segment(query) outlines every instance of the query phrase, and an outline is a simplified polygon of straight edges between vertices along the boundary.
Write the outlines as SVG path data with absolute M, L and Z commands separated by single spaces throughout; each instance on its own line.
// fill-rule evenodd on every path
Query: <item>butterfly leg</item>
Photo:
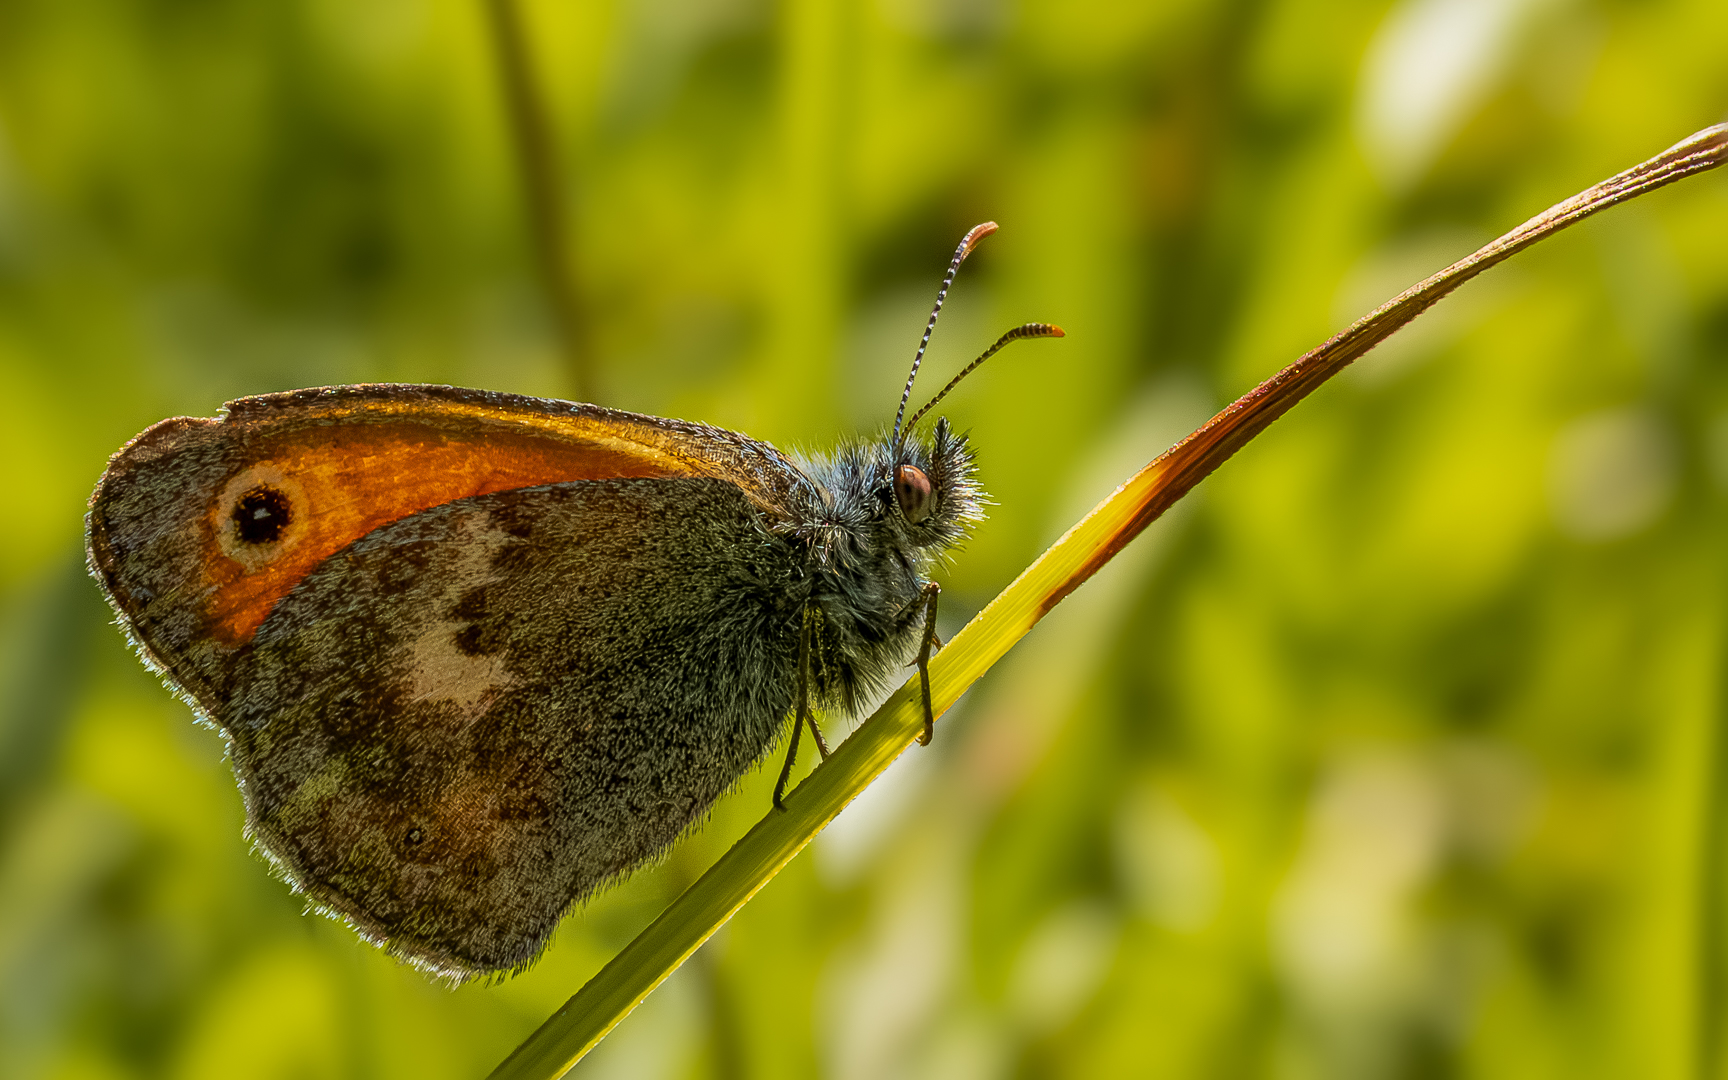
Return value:
M 811 626 L 809 615 L 802 617 L 799 648 L 796 717 L 787 755 L 773 794 L 773 807 L 784 811 L 783 799 L 797 754 L 804 725 L 809 725 L 824 759 L 829 751 L 821 734 L 809 712 L 808 695 L 808 678 Z
M 815 609 L 807 609 L 800 645 L 800 708 L 823 760 L 830 756 L 831 751 L 808 704 L 808 668 L 812 643 L 816 625 L 820 619 L 820 612 Z
M 934 581 L 924 586 L 925 624 L 922 645 L 916 662 L 920 675 L 924 721 L 924 729 L 919 738 L 920 745 L 929 745 L 933 737 L 933 710 L 928 663 L 933 650 L 942 647 L 936 633 L 937 606 L 940 588 Z
M 823 760 L 830 756 L 831 751 L 818 725 L 813 713 L 806 713 L 806 721 Z

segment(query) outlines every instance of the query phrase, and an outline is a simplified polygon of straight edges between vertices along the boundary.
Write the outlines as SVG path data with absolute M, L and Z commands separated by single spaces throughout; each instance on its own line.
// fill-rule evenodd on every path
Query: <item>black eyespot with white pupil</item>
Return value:
M 290 507 L 288 497 L 278 489 L 260 485 L 240 495 L 231 516 L 241 541 L 251 544 L 269 544 L 277 541 L 290 523 Z
M 934 512 L 936 499 L 930 480 L 921 469 L 910 465 L 901 465 L 896 469 L 894 481 L 895 494 L 903 515 L 909 524 L 917 524 L 925 520 Z

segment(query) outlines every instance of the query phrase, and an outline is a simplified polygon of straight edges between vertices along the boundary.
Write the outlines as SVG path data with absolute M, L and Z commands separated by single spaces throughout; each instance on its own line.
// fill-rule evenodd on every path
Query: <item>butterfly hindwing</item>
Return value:
M 385 525 L 324 561 L 275 606 L 234 668 L 231 693 L 214 718 L 228 732 L 253 834 L 304 892 L 404 955 L 453 974 L 515 967 L 532 960 L 571 903 L 668 845 L 767 750 L 788 711 L 796 661 L 796 618 L 772 587 L 791 567 L 738 486 L 705 477 L 574 482 L 476 496 L 441 505 Z

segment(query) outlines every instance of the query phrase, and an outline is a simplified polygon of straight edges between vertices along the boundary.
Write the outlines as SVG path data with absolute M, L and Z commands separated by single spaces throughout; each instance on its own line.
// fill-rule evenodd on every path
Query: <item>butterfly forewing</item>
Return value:
M 561 481 L 631 477 L 705 476 L 733 483 L 758 506 L 778 506 L 802 483 L 801 474 L 769 446 L 718 429 L 567 403 L 444 387 L 383 385 L 296 392 L 235 401 L 218 420 L 173 419 L 154 426 L 115 456 L 91 500 L 88 528 L 90 563 L 140 649 L 206 712 L 226 694 L 229 666 L 281 598 L 326 558 L 383 525 L 455 499 Z

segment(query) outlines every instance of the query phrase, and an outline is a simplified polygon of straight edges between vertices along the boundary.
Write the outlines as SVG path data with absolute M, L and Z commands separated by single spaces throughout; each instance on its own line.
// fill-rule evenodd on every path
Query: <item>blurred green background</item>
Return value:
M 1270 430 L 1042 625 L 944 721 L 933 747 L 908 754 L 578 1069 L 590 1077 L 1722 1077 L 1728 1001 L 1728 176 L 1704 176 L 1605 215 L 1475 282 Z M 996 507 L 942 581 L 949 634 L 1111 486 L 1225 402 L 1395 292 L 1540 209 L 1728 114 L 1728 9 L 1718 0 L 1017 0 L 532 0 L 520 12 L 547 128 L 590 400 L 738 428 L 786 447 L 821 448 L 887 421 L 943 264 L 967 225 L 1002 222 L 961 276 L 933 349 L 928 390 L 1010 324 L 1054 320 L 1071 336 L 1009 350 L 953 396 L 944 411 L 973 435 Z M 81 565 L 82 506 L 108 455 L 149 423 L 247 394 L 326 383 L 416 379 L 563 396 L 577 384 L 539 266 L 484 0 L 3 0 L 0 4 L 0 429 L 7 489 L 0 541 L 0 1077 L 473 1077 L 487 1071 L 767 808 L 772 775 L 756 776 L 665 862 L 572 916 L 539 966 L 504 985 L 446 990 L 303 908 L 248 850 L 222 746 L 132 658 Z

